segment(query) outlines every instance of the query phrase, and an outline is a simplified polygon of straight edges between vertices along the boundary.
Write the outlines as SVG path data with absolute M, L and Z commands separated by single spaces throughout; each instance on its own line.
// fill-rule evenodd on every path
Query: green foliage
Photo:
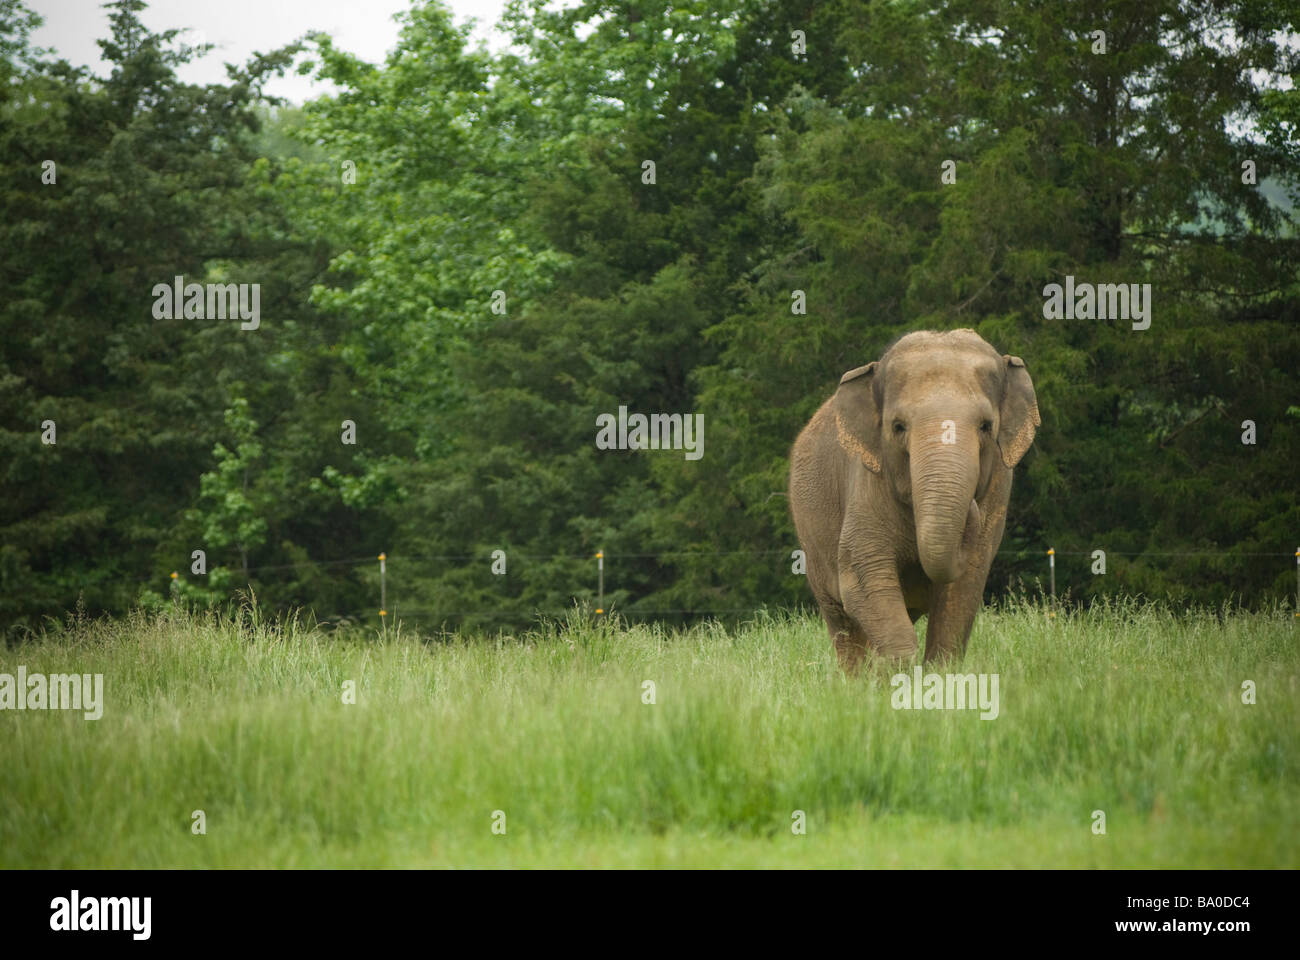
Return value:
M 373 556 L 389 553 L 389 605 L 420 623 L 499 627 L 596 601 L 595 550 L 607 551 L 605 600 L 631 616 L 674 618 L 807 602 L 784 495 L 789 444 L 839 378 L 907 329 L 971 327 L 1030 367 L 1044 423 L 1017 476 L 1006 538 L 988 592 L 1041 575 L 1047 546 L 1059 551 L 1058 580 L 1089 600 L 1127 592 L 1198 601 L 1273 602 L 1293 591 L 1297 423 L 1297 102 L 1292 4 L 1172 0 L 1104 6 L 999 2 L 649 3 L 591 0 L 566 9 L 517 0 L 505 12 L 511 52 L 475 50 L 440 2 L 417 3 L 402 15 L 399 43 L 382 64 L 363 63 L 320 33 L 231 69 L 226 85 L 182 85 L 174 68 L 203 53 L 140 24 L 138 0 L 113 4 L 106 78 L 53 59 L 27 42 L 37 17 L 15 0 L 0 1 L 0 407 L 0 629 L 15 631 L 82 600 L 91 612 L 123 610 L 141 596 L 220 602 L 250 588 L 270 607 L 304 606 L 327 618 L 373 618 L 380 591 Z M 182 273 L 189 282 L 260 282 L 265 320 L 256 333 L 221 321 L 153 318 L 150 290 Z M 704 457 L 596 450 L 596 417 L 618 410 L 705 415 Z M 1043 287 L 1064 279 L 1152 284 L 1153 325 L 1044 319 Z M 263 96 L 264 81 L 295 64 L 339 88 L 297 109 Z M 1092 549 L 1108 550 L 1107 576 L 1087 572 Z M 208 551 L 207 579 L 188 572 L 192 550 Z M 507 575 L 491 573 L 492 551 L 507 552 Z M 57 445 L 38 438 L 45 419 L 58 424 Z M 357 445 L 340 443 L 342 421 L 356 423 Z M 42 183 L 43 160 L 57 161 L 57 183 Z M 791 313 L 793 291 L 806 295 L 807 314 Z
M 138 20 L 138 1 L 113 5 L 112 38 L 103 44 L 112 69 L 105 79 L 26 50 L 21 7 L 3 10 L 11 82 L 0 88 L 0 271 L 7 289 L 0 305 L 0 446 L 5 496 L 0 506 L 0 628 L 22 628 L 82 600 L 90 612 L 126 609 L 145 583 L 166 584 L 171 570 L 188 570 L 190 553 L 212 532 L 221 543 L 244 544 L 252 566 L 283 563 L 295 549 L 318 558 L 356 554 L 358 512 L 308 496 L 309 480 L 331 462 L 343 416 L 364 417 L 368 405 L 350 401 L 355 379 L 332 350 L 339 329 L 334 317 L 308 307 L 305 292 L 328 263 L 328 237 L 290 220 L 293 181 L 276 188 L 281 162 L 254 153 L 264 113 L 261 85 L 292 60 L 292 50 L 277 51 L 231 71 L 230 84 L 201 87 L 177 82 L 174 69 L 196 53 L 175 43 L 176 30 L 151 35 Z M 201 505 L 201 476 L 218 470 L 213 451 L 226 434 L 223 412 L 246 400 L 267 465 L 242 530 L 186 521 Z M 258 332 L 241 331 L 237 322 L 154 317 L 152 288 L 181 274 L 190 282 L 260 282 L 264 324 Z M 308 566 L 301 577 L 276 575 L 266 594 L 268 602 L 317 604 L 323 614 L 336 613 L 356 586 L 339 577 L 324 591 Z M 41 444 L 39 424 L 48 419 L 57 425 L 57 444 Z M 45 159 L 56 161 L 54 182 L 42 182 Z M 248 535 L 264 528 L 264 552 Z
M 213 452 L 217 469 L 201 475 L 199 499 L 202 506 L 190 519 L 201 527 L 202 542 L 217 551 L 230 547 L 238 549 L 242 573 L 247 577 L 248 553 L 265 543 L 267 528 L 265 517 L 271 505 L 267 496 L 250 495 L 250 474 L 264 466 L 264 450 L 256 438 L 257 424 L 248 416 L 248 400 L 237 398 L 233 406 L 225 411 L 225 424 L 236 440 L 233 452 L 218 442 Z M 213 570 L 214 579 L 219 570 Z

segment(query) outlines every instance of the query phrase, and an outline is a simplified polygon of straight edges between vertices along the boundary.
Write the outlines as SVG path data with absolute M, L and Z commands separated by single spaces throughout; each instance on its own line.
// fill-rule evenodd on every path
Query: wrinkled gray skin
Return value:
M 887 658 L 910 658 L 916 654 L 915 620 L 928 613 L 925 661 L 963 655 L 993 557 L 1003 536 L 1013 470 L 1031 444 L 1040 419 L 1032 383 L 1022 359 L 1000 354 L 971 329 L 946 332 L 915 332 L 900 339 L 878 360 L 844 374 L 837 392 L 820 408 L 800 434 L 792 449 L 789 494 L 795 527 L 806 558 L 808 581 L 823 615 L 843 669 L 853 673 L 869 649 Z

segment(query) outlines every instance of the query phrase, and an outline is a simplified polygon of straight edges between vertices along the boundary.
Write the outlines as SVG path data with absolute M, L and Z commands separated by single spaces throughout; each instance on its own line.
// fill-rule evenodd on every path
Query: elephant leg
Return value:
M 984 580 L 981 576 L 976 584 L 964 576 L 957 581 L 937 588 L 926 631 L 925 663 L 963 657 L 974 620 L 982 599 Z
M 810 583 L 819 608 L 828 629 L 828 633 L 841 667 L 848 674 L 856 673 L 866 652 L 866 642 L 860 630 L 847 613 L 838 596 L 828 588 L 834 574 L 829 570 L 810 571 L 810 574 L 826 574 L 822 576 L 810 575 Z
M 840 568 L 840 595 L 845 611 L 860 629 L 869 648 L 877 654 L 892 659 L 906 659 L 914 656 L 917 648 L 916 635 L 905 603 L 896 565 L 892 559 L 855 564 L 842 557 Z
M 854 674 L 860 666 L 866 652 L 866 643 L 861 631 L 844 609 L 838 590 L 838 574 L 830 557 L 820 561 L 814 559 L 809 565 L 807 573 L 809 584 L 827 627 L 829 636 L 841 667 L 847 674 Z
M 828 626 L 828 632 L 841 667 L 847 674 L 855 674 L 859 669 L 867 651 L 866 638 L 838 601 L 823 602 L 819 600 L 819 605 Z

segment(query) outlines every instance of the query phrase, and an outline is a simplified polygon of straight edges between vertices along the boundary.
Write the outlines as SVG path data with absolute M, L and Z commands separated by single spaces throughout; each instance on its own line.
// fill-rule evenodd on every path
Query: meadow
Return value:
M 980 614 L 965 659 L 942 670 L 999 675 L 1000 710 L 990 721 L 971 711 L 891 708 L 890 667 L 843 677 L 819 619 L 807 614 L 761 614 L 731 630 L 715 623 L 677 630 L 573 615 L 508 637 L 342 632 L 292 618 L 266 622 L 248 605 L 226 617 L 171 611 L 95 621 L 73 616 L 0 653 L 0 673 L 103 673 L 103 716 L 93 721 L 74 711 L 0 710 L 0 867 L 1300 867 L 1300 726 L 1297 722 L 1300 623 L 1289 609 L 1180 611 L 1126 602 L 1048 615 L 1041 605 L 1021 599 Z M 1253 682 L 1255 703 L 1242 703 L 1244 681 Z

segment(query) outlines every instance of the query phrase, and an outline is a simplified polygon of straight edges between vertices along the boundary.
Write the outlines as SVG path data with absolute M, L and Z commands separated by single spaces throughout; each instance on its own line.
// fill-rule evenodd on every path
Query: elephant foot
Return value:
M 927 641 L 923 662 L 927 665 L 935 664 L 940 665 L 950 662 L 960 661 L 962 651 L 957 647 L 950 645 L 932 645 Z
M 964 657 L 969 635 L 969 628 L 965 634 L 955 637 L 935 637 L 927 635 L 925 652 L 923 660 L 927 664 L 959 661 Z
M 918 646 L 915 634 L 909 629 L 906 634 L 893 637 L 884 638 L 873 646 L 874 652 L 882 658 L 892 660 L 910 660 L 915 658 Z
M 914 659 L 917 652 L 917 643 L 915 635 L 909 630 L 907 635 L 867 644 L 849 634 L 842 632 L 836 634 L 834 644 L 841 667 L 848 675 L 856 674 L 861 667 L 870 648 L 874 658 L 889 661 L 902 661 Z
M 866 654 L 866 645 L 854 639 L 850 634 L 839 632 L 834 639 L 834 645 L 841 668 L 849 675 L 856 674 L 859 669 Z

